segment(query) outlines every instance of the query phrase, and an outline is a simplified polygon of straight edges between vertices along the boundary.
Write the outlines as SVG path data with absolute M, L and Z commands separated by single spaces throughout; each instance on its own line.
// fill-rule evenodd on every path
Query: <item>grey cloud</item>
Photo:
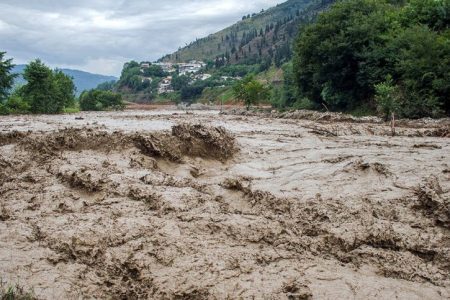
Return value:
M 123 63 L 131 59 L 142 60 L 155 60 L 165 54 L 170 53 L 189 42 L 219 30 L 239 20 L 242 15 L 275 5 L 279 0 L 253 1 L 231 0 L 168 0 L 164 1 L 126 0 L 119 1 L 105 0 L 54 1 L 48 0 L 2 0 L 0 4 L 0 50 L 5 51 L 19 63 L 23 63 L 38 57 L 53 67 L 71 67 L 98 73 L 118 75 Z

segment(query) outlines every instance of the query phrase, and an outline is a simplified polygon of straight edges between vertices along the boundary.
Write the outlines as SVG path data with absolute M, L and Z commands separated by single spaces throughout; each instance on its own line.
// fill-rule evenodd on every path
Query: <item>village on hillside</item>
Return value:
M 158 83 L 158 94 L 162 94 L 175 92 L 175 91 L 172 85 L 172 80 L 174 75 L 181 76 L 186 76 L 190 78 L 190 83 L 191 85 L 199 81 L 204 81 L 211 78 L 213 74 L 206 73 L 204 68 L 208 65 L 202 61 L 192 60 L 186 63 L 154 62 L 156 63 L 144 62 L 140 62 L 141 73 L 144 74 L 146 69 L 148 69 L 152 66 L 157 66 L 161 68 L 164 73 L 169 75 L 165 77 Z M 228 80 L 238 80 L 242 79 L 241 77 L 221 76 L 220 79 L 224 82 Z M 148 80 L 150 83 L 154 80 L 150 77 L 141 76 L 143 81 Z

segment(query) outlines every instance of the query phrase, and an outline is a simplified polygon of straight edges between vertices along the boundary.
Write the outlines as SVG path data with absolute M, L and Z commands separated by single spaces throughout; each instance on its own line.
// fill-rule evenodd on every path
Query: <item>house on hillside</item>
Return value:
M 169 76 L 165 78 L 159 83 L 158 90 L 158 94 L 169 93 L 174 92 L 172 85 L 172 76 Z
M 180 63 L 178 64 L 179 68 L 179 75 L 183 75 L 194 74 L 198 73 L 202 68 L 206 66 L 207 65 L 203 62 L 201 61 L 197 61 L 193 60 L 195 61 L 191 61 L 188 63 Z
M 160 62 L 162 63 L 154 63 L 154 65 L 161 67 L 162 70 L 167 73 L 172 73 L 176 71 L 174 64 L 170 63 Z
M 203 81 L 208 79 L 212 77 L 212 75 L 211 74 L 201 73 L 203 74 L 198 74 L 194 76 L 194 79 L 197 80 L 201 80 Z

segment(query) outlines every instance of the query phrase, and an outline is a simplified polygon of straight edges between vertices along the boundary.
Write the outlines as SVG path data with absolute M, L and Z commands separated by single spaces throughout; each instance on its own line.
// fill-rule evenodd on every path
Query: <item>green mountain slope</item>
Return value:
M 117 77 L 94 74 L 78 70 L 66 69 L 60 69 L 63 73 L 73 78 L 73 80 L 77 90 L 76 91 L 77 95 L 81 94 L 85 90 L 89 90 L 95 88 L 100 84 L 106 82 L 112 81 L 116 81 Z M 24 70 L 26 66 L 24 65 L 16 65 L 13 70 L 13 73 L 21 74 L 17 78 L 15 84 L 24 84 L 26 83 L 22 76 Z
M 290 0 L 267 10 L 249 17 L 244 17 L 243 20 L 219 32 L 198 40 L 172 54 L 165 56 L 160 60 L 171 62 L 185 62 L 191 60 L 198 60 L 211 61 L 215 62 L 217 66 L 228 63 L 243 63 L 250 64 L 270 59 L 274 61 L 276 65 L 280 65 L 284 61 L 290 59 L 292 41 L 296 38 L 299 26 L 303 23 L 309 23 L 322 11 L 337 0 Z

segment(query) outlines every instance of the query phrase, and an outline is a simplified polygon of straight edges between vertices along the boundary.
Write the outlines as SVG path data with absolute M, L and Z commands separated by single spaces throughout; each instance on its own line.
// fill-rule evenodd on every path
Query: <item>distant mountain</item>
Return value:
M 256 14 L 244 16 L 241 21 L 219 32 L 198 40 L 185 47 L 180 49 L 174 53 L 164 57 L 159 61 L 176 62 L 186 62 L 190 60 L 216 61 L 216 65 L 225 62 L 234 64 L 237 63 L 256 63 L 265 60 L 271 59 L 278 65 L 290 58 L 292 53 L 291 47 L 293 42 L 297 35 L 300 25 L 309 23 L 313 21 L 319 13 L 328 8 L 328 7 L 337 0 L 290 0 L 265 11 Z
M 63 73 L 73 78 L 74 83 L 76 87 L 77 91 L 76 90 L 77 95 L 81 94 L 84 90 L 88 90 L 92 89 L 96 87 L 100 84 L 106 82 L 112 81 L 116 81 L 119 79 L 113 76 L 108 76 L 96 74 L 91 73 L 78 70 L 66 69 L 60 69 Z M 25 65 L 16 65 L 14 69 L 13 68 L 13 73 L 22 74 L 25 68 Z M 26 83 L 22 76 L 19 76 L 16 80 L 16 84 L 24 84 Z

